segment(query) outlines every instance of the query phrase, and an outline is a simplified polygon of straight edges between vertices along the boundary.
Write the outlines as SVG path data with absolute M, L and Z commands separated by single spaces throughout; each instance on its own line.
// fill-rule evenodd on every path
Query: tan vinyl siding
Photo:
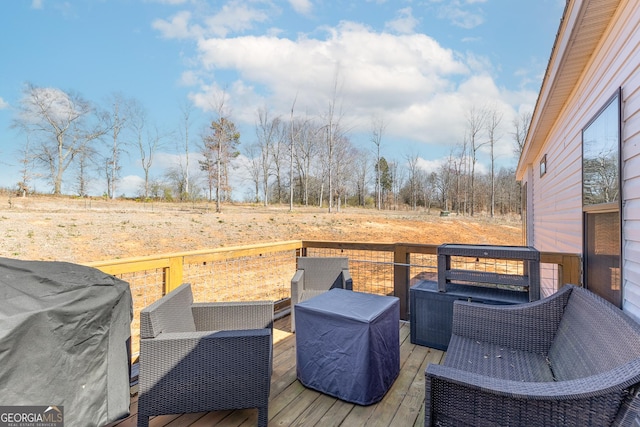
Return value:
M 581 199 L 581 139 L 575 137 L 568 139 L 554 131 L 550 136 L 561 142 L 553 144 L 547 144 L 547 173 L 541 178 L 538 174 L 534 174 L 535 187 L 538 193 L 534 195 L 534 236 L 535 246 L 538 250 L 549 251 L 582 252 Z M 534 167 L 539 165 L 539 159 Z
M 627 1 L 621 0 L 609 25 L 559 113 L 546 139 L 537 153 L 533 164 L 528 166 L 533 172 L 525 175 L 531 189 L 532 205 L 530 216 L 533 221 L 532 243 L 541 251 L 555 250 L 582 253 L 582 209 L 581 192 L 582 130 L 599 111 L 618 88 L 622 87 L 622 193 L 624 200 L 622 215 L 623 239 L 623 276 L 624 280 L 623 309 L 640 321 L 640 9 L 637 1 Z M 540 157 L 547 154 L 547 174 L 540 179 L 538 171 Z M 570 42 L 561 49 L 573 49 L 569 55 L 580 55 L 578 46 L 571 47 Z M 575 25 L 586 26 L 585 21 Z
M 613 33 L 623 45 L 617 55 L 616 67 L 609 67 L 616 69 L 620 78 L 623 96 L 622 111 L 622 157 L 623 161 L 622 188 L 624 202 L 622 215 L 623 223 L 623 304 L 624 310 L 640 321 L 640 60 L 640 10 L 637 6 L 637 2 L 632 2 L 635 6 L 629 5 L 619 13 L 621 20 Z

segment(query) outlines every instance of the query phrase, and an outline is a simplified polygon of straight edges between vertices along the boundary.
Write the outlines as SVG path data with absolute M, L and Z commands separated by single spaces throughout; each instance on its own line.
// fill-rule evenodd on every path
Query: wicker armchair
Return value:
M 291 329 L 295 332 L 295 311 L 292 307 L 296 304 L 334 288 L 339 288 L 352 290 L 352 279 L 348 269 L 348 258 L 314 257 L 299 257 L 297 260 L 297 270 L 291 281 Z
M 425 374 L 425 425 L 522 426 L 587 426 L 632 425 L 638 413 L 637 389 L 640 382 L 640 325 L 620 310 L 587 290 L 569 285 L 544 300 L 512 306 L 492 306 L 458 301 L 454 302 L 453 333 L 443 365 L 428 365 Z
M 268 426 L 268 404 L 272 367 L 272 348 L 273 302 L 194 303 L 190 285 L 184 284 L 140 312 L 140 336 L 138 426 L 148 427 L 150 415 L 173 414 L 235 409 L 258 408 L 258 426 Z

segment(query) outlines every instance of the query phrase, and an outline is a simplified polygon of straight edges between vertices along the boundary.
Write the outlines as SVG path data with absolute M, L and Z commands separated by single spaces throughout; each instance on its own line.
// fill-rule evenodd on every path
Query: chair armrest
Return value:
M 349 290 L 353 290 L 353 281 L 350 273 L 349 270 L 342 270 L 343 285 L 343 289 Z
M 452 334 L 480 341 L 508 347 L 519 350 L 544 354 L 548 352 L 561 319 L 571 291 L 571 287 L 566 287 L 550 297 L 533 302 L 513 305 L 495 305 L 475 303 L 463 301 L 455 301 L 453 308 Z
M 481 419 L 490 420 L 498 425 L 512 424 L 507 419 L 519 420 L 530 425 L 559 425 L 558 418 L 553 418 L 554 411 L 570 418 L 575 425 L 609 425 L 616 413 L 622 400 L 631 386 L 640 382 L 640 358 L 626 364 L 604 373 L 575 380 L 554 382 L 521 382 L 494 378 L 440 365 L 429 364 L 425 372 L 425 416 L 432 420 L 433 412 L 441 412 L 453 420 L 467 419 L 473 411 L 472 407 L 482 404 L 484 412 Z M 492 409 L 496 412 L 494 419 L 490 413 Z M 579 422 L 580 417 L 592 417 Z M 575 412 L 572 417 L 568 412 Z M 469 396 L 473 396 L 470 402 Z
M 249 301 L 245 302 L 229 302 L 195 303 L 191 307 L 197 332 L 198 331 L 241 330 L 250 329 L 273 328 L 274 306 L 273 302 L 269 301 Z
M 436 379 L 441 381 L 455 383 L 479 391 L 514 399 L 554 400 L 573 400 L 605 395 L 622 391 L 640 382 L 640 359 L 636 359 L 623 365 L 602 373 L 595 375 L 573 380 L 548 382 L 526 382 L 500 379 L 441 365 L 429 364 L 425 372 L 425 378 L 431 380 Z
M 301 297 L 304 289 L 304 270 L 297 270 L 293 277 L 291 281 L 291 306 L 300 302 Z

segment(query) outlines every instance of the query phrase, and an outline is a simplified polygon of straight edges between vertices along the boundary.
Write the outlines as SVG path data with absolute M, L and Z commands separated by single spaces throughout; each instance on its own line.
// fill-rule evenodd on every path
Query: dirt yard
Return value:
M 0 256 L 30 260 L 53 260 L 79 263 L 247 244 L 293 240 L 323 240 L 390 243 L 397 242 L 434 244 L 459 243 L 522 245 L 521 225 L 519 218 L 497 219 L 458 216 L 440 217 L 438 211 L 384 211 L 347 207 L 338 212 L 328 213 L 328 209 L 296 207 L 291 213 L 288 206 L 266 207 L 251 205 L 222 205 L 222 213 L 215 213 L 215 204 L 199 203 L 175 204 L 46 197 L 41 196 L 24 198 L 3 196 L 0 200 L 0 234 L 2 241 Z

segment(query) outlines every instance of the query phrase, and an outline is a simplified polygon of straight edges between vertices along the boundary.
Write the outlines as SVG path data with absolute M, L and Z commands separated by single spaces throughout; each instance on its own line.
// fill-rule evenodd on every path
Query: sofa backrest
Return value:
M 140 315 L 140 336 L 142 339 L 147 338 L 156 338 L 160 333 L 167 332 L 192 332 L 196 331 L 192 310 L 193 298 L 190 284 L 183 284 L 146 308 L 142 309 Z
M 640 325 L 619 309 L 593 293 L 583 288 L 575 288 L 571 294 L 554 340 L 549 352 L 549 358 L 555 379 L 559 381 L 576 379 L 606 372 L 634 359 L 640 358 Z
M 311 289 L 316 290 L 328 290 L 335 287 L 342 288 L 343 277 L 342 274 L 343 270 L 348 270 L 348 258 L 340 257 L 300 257 L 298 260 L 298 270 L 305 270 L 304 277 L 304 288 L 307 290 Z

